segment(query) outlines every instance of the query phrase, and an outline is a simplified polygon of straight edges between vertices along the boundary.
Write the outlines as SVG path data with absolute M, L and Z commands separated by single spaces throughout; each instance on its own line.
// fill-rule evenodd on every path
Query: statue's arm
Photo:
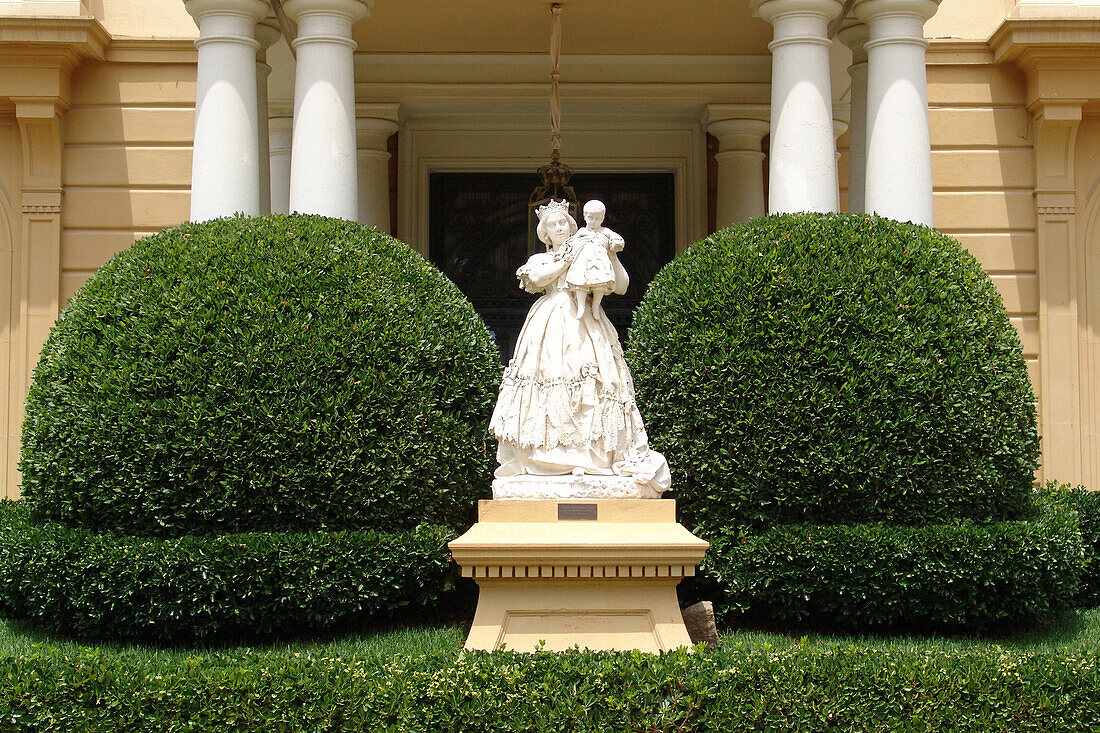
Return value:
M 617 251 L 610 251 L 609 255 L 612 263 L 615 276 L 615 280 L 613 288 L 614 293 L 620 295 L 624 295 L 629 287 L 629 275 L 619 260 Z
M 543 292 L 569 267 L 570 261 L 566 259 L 555 259 L 553 255 L 542 253 L 531 256 L 527 262 L 517 270 L 517 276 L 520 281 L 520 287 L 527 292 L 538 293 Z

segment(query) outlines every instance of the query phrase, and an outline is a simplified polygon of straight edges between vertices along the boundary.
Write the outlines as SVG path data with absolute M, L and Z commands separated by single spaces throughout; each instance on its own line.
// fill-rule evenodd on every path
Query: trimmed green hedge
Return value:
M 279 653 L 217 657 L 196 655 L 179 662 L 93 651 L 39 654 L 0 660 L 0 726 L 13 731 L 146 730 L 161 733 L 258 729 L 295 731 L 516 732 L 799 730 L 1019 731 L 1094 730 L 1100 727 L 1100 661 L 1095 650 L 1079 648 L 1054 652 L 1018 652 L 992 647 L 962 653 L 899 646 L 877 649 L 866 645 L 797 641 L 778 649 L 761 644 L 735 645 L 704 653 L 679 651 L 663 655 L 592 653 L 546 654 L 478 653 L 407 658 L 380 655 L 363 658 Z
M 1039 450 L 1033 395 L 1019 341 L 994 284 L 955 240 L 926 227 L 855 214 L 800 214 L 763 218 L 719 232 L 693 245 L 657 274 L 634 316 L 627 353 L 652 445 L 668 456 L 677 483 L 672 492 L 686 524 L 710 531 L 741 525 L 890 523 L 912 525 L 1020 519 L 1030 510 L 1031 488 Z
M 486 430 L 500 375 L 499 354 L 480 318 L 457 288 L 417 253 L 385 234 L 353 223 L 313 216 L 275 216 L 188 223 L 143 239 L 105 264 L 69 302 L 45 344 L 29 394 L 23 427 L 22 490 L 42 518 L 88 529 L 167 538 L 191 534 L 410 529 L 425 522 L 458 528 L 473 520 L 476 500 L 488 496 L 493 463 Z
M 1077 512 L 1086 556 L 1086 564 L 1082 572 L 1079 590 L 1075 602 L 1079 608 L 1100 608 L 1100 492 L 1087 490 L 1084 486 L 1071 487 L 1067 484 L 1049 482 L 1042 492 L 1044 499 L 1070 508 Z
M 1034 519 L 979 525 L 967 521 L 922 527 L 882 525 L 782 525 L 758 533 L 736 528 L 707 536 L 712 545 L 700 568 L 693 592 L 713 601 L 722 622 L 840 629 L 971 630 L 1027 625 L 1052 619 L 1074 607 L 1084 553 L 1076 514 L 1064 506 L 1046 504 Z
M 0 609 L 6 616 L 25 620 L 36 628 L 64 636 L 121 641 L 195 642 L 324 631 L 367 620 L 383 620 L 396 612 L 413 613 L 446 600 L 455 580 L 446 543 L 456 536 L 448 528 L 425 526 L 392 532 L 261 533 L 160 539 L 94 533 L 57 524 L 29 523 L 24 502 L 0 503 Z

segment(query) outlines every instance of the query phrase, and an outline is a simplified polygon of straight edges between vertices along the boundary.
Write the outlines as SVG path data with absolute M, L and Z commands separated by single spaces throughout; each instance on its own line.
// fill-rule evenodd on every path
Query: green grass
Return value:
M 146 661 L 168 664 L 203 657 L 212 662 L 254 654 L 290 656 L 304 654 L 332 658 L 402 657 L 458 657 L 467 630 L 457 624 L 434 627 L 399 628 L 353 633 L 326 640 L 314 641 L 292 640 L 249 645 L 196 648 L 171 648 L 131 645 L 89 644 L 49 637 L 29 630 L 19 623 L 0 619 L 0 658 L 37 655 L 72 654 L 93 650 L 126 658 L 143 657 Z M 1052 654 L 1062 651 L 1075 653 L 1100 650 L 1100 608 L 1070 616 L 1044 628 L 1027 630 L 1014 635 L 998 637 L 852 636 L 813 634 L 798 637 L 752 630 L 731 630 L 722 635 L 720 649 L 741 648 L 779 651 L 809 644 L 850 646 L 882 651 L 901 651 L 910 653 L 935 652 L 965 655 L 980 650 L 1005 650 L 1021 653 L 1036 652 Z
M 682 650 L 659 656 L 640 654 L 462 654 L 463 626 L 382 630 L 311 642 L 291 641 L 200 649 L 91 645 L 43 637 L 15 624 L 0 621 L 0 731 L 154 731 L 161 733 L 240 730 L 307 731 L 383 730 L 404 733 L 621 732 L 764 730 L 924 731 L 963 730 L 977 733 L 1100 729 L 1100 611 L 1093 610 L 1044 628 L 995 639 L 786 635 L 754 631 L 729 631 L 716 649 Z
M 328 657 L 416 657 L 450 653 L 457 654 L 465 638 L 465 631 L 457 625 L 421 628 L 396 628 L 367 633 L 353 633 L 327 640 L 309 640 L 275 641 L 265 644 L 195 648 L 113 644 L 90 644 L 54 638 L 29 630 L 20 623 L 0 618 L 0 658 L 36 655 L 74 654 L 92 650 L 127 658 L 142 657 L 150 661 L 169 663 L 202 656 L 215 660 L 219 658 L 235 658 L 252 653 L 293 655 L 307 653 Z

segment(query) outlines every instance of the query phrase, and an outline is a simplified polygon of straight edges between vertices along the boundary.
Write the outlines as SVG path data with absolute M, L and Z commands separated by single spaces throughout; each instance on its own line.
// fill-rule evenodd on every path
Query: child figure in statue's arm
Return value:
M 574 251 L 574 259 L 566 274 L 565 283 L 574 296 L 576 318 L 583 318 L 588 295 L 592 294 L 592 313 L 597 316 L 603 296 L 616 290 L 616 272 L 612 261 L 614 254 L 623 249 L 624 241 L 620 235 L 602 225 L 606 212 L 604 204 L 596 199 L 585 203 L 583 214 L 586 223 L 571 240 Z

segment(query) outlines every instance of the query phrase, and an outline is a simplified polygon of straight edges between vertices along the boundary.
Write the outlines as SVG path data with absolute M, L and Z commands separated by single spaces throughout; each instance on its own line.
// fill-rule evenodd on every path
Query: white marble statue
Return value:
M 585 206 L 587 228 L 580 232 L 565 202 L 552 202 L 538 210 L 538 235 L 548 251 L 534 255 L 516 272 L 522 289 L 543 295 L 532 305 L 521 331 L 512 360 L 505 370 L 489 431 L 499 440 L 493 498 L 656 498 L 672 484 L 666 458 L 651 449 L 636 403 L 633 382 L 616 332 L 599 303 L 604 291 L 624 294 L 630 280 L 618 259 L 623 239 L 602 225 L 604 205 L 594 200 Z M 585 269 L 576 272 L 579 260 Z M 606 257 L 609 269 L 600 262 Z

